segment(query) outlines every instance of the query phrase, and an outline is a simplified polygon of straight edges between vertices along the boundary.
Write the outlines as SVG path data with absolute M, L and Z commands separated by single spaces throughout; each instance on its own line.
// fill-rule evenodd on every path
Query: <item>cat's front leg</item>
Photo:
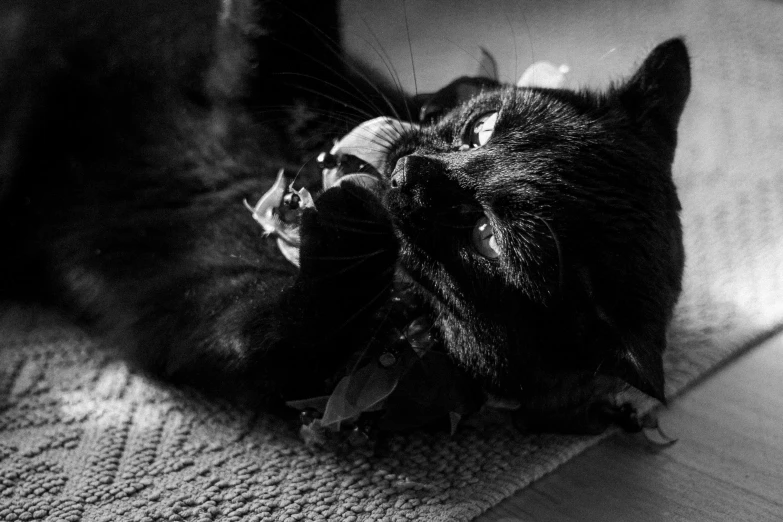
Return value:
M 398 251 L 398 244 L 389 218 L 377 199 L 365 189 L 347 183 L 329 190 L 316 200 L 316 208 L 305 210 L 302 219 L 300 262 L 302 266 L 295 282 L 282 296 L 276 311 L 274 335 L 277 346 L 258 352 L 258 363 L 273 370 L 286 368 L 293 369 L 278 384 L 281 393 L 288 398 L 300 398 L 330 392 L 326 383 L 350 355 L 369 343 L 379 328 L 374 314 L 387 301 L 391 291 Z M 268 336 L 261 324 L 253 328 L 257 333 L 257 344 L 261 345 Z
M 517 425 L 525 431 L 569 433 L 578 434 L 598 434 L 602 433 L 612 426 L 616 426 L 629 433 L 636 433 L 646 429 L 657 429 L 657 422 L 653 416 L 639 416 L 636 407 L 629 403 L 619 403 L 609 397 L 600 400 L 575 406 L 549 411 L 519 411 L 515 417 Z

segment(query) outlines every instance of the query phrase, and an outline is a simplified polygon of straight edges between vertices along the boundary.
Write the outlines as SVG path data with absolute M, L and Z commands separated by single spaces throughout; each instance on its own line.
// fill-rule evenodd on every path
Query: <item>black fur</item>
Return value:
M 660 400 L 665 400 L 661 357 L 666 345 L 666 329 L 679 294 L 684 259 L 678 201 L 670 170 L 676 139 L 676 126 L 690 87 L 688 55 L 682 40 L 671 40 L 657 47 L 630 80 L 604 93 L 501 87 L 489 88 L 441 115 L 437 122 L 407 137 L 395 167 L 400 184 L 386 198 L 401 238 L 401 263 L 431 298 L 440 331 L 453 354 L 494 392 L 521 398 L 528 409 L 550 411 L 587 402 L 614 389 L 604 376 L 618 377 Z M 502 255 L 493 261 L 474 253 L 467 233 L 483 211 L 494 217 Z M 481 148 L 459 152 L 467 124 L 486 111 L 501 111 L 491 140 Z
M 313 370 L 327 371 L 314 360 L 303 364 L 301 352 L 285 354 L 294 362 L 263 363 L 264 355 L 274 346 L 284 352 L 293 339 L 301 350 L 325 339 L 327 328 L 311 310 L 338 308 L 341 294 L 321 287 L 323 298 L 291 289 L 296 272 L 245 211 L 243 200 L 255 200 L 269 188 L 278 169 L 285 168 L 303 184 L 321 183 L 314 156 L 334 139 L 376 110 L 380 91 L 347 65 L 338 48 L 336 2 L 205 2 L 170 4 L 141 0 L 114 4 L 84 0 L 51 6 L 44 3 L 16 7 L 5 14 L 19 21 L 13 54 L 4 63 L 6 71 L 15 72 L 18 86 L 6 81 L 1 106 L 4 114 L 23 112 L 13 128 L 4 125 L 5 161 L 14 165 L 3 173 L 4 189 L 0 233 L 4 243 L 1 286 L 5 295 L 53 299 L 107 333 L 144 367 L 167 378 L 207 387 L 233 385 L 266 389 L 270 380 L 289 386 L 289 373 L 306 383 Z
M 336 9 L 333 2 L 258 2 L 124 2 L 119 10 L 104 2 L 83 0 L 74 9 L 42 3 L 8 8 L 3 15 L 17 21 L 1 66 L 18 80 L 1 84 L 0 114 L 4 115 L 0 233 L 4 244 L 2 288 L 5 295 L 51 297 L 105 332 L 144 367 L 167 378 L 205 387 L 297 398 L 327 393 L 331 376 L 350 353 L 374 336 L 373 314 L 386 299 L 398 265 L 416 281 L 448 351 L 485 389 L 521 400 L 531 417 L 579 409 L 616 391 L 615 376 L 663 400 L 662 358 L 667 323 L 680 290 L 683 257 L 677 198 L 671 177 L 677 122 L 689 90 L 688 55 L 682 42 L 674 39 L 658 47 L 630 80 L 604 94 L 506 87 L 466 78 L 473 88 L 450 87 L 421 110 L 400 99 L 379 99 L 379 90 L 350 68 L 337 50 Z M 297 273 L 245 211 L 243 199 L 254 201 L 269 187 L 278 168 L 300 173 L 301 184 L 317 184 L 316 152 L 388 102 L 390 110 L 422 115 L 429 123 L 393 145 L 388 176 L 401 181 L 381 198 L 352 186 L 327 191 L 304 216 L 301 272 Z M 503 254 L 496 261 L 483 258 L 470 250 L 470 231 L 481 212 L 492 214 Z M 501 111 L 495 135 L 483 149 L 458 151 L 466 125 L 487 109 Z

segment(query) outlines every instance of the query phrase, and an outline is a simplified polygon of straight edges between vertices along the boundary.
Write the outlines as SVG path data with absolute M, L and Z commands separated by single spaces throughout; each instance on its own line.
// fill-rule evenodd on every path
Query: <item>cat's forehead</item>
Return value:
M 581 141 L 605 129 L 608 120 L 600 98 L 590 94 L 554 89 L 504 86 L 484 91 L 446 113 L 437 121 L 423 129 L 416 140 L 421 147 L 425 145 L 442 150 L 459 150 L 466 146 L 475 146 L 470 137 L 487 117 L 491 117 L 493 124 L 490 138 L 482 148 L 488 153 L 501 147 L 507 152 L 543 147 L 548 148 Z
M 463 123 L 478 114 L 497 111 L 502 118 L 509 118 L 515 120 L 534 118 L 541 121 L 556 120 L 565 117 L 571 118 L 578 117 L 581 111 L 575 102 L 577 97 L 567 91 L 522 87 L 505 86 L 494 89 L 486 90 L 445 114 L 436 126 L 451 126 Z

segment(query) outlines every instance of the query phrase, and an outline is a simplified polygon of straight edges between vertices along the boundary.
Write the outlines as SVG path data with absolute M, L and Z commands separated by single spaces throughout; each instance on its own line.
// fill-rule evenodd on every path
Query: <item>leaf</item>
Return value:
M 393 393 L 396 388 L 400 378 L 400 363 L 388 369 L 383 367 L 375 360 L 371 360 L 368 364 L 360 368 L 355 372 L 342 378 L 329 398 L 321 423 L 326 429 L 339 430 L 341 422 L 356 418 L 362 413 L 373 409 Z
M 298 190 L 293 188 L 293 181 L 289 186 L 289 191 L 295 193 L 299 196 L 300 200 L 300 208 L 315 208 L 314 200 L 310 192 L 304 187 Z
M 521 408 L 521 403 L 517 400 L 509 398 L 505 398 L 493 395 L 494 394 L 487 393 L 487 397 L 486 406 L 492 408 L 496 409 L 513 411 Z
M 483 402 L 483 395 L 466 374 L 457 367 L 447 354 L 431 350 L 423 355 L 403 376 L 395 393 L 385 404 L 385 414 L 378 422 L 379 429 L 394 431 L 416 428 L 435 422 L 443 422 L 448 421 L 451 427 L 455 429 L 459 419 L 455 415 L 461 416 L 477 411 Z
M 306 399 L 287 401 L 285 405 L 298 410 L 305 410 L 311 408 L 322 414 L 325 410 L 330 396 L 320 396 Z
M 266 234 L 271 234 L 277 232 L 281 225 L 279 218 L 275 215 L 275 211 L 281 204 L 286 191 L 284 179 L 284 170 L 281 168 L 274 184 L 259 200 L 253 208 L 245 200 L 244 204 L 252 213 L 254 218 L 263 228 Z
M 456 432 L 459 423 L 462 417 L 461 413 L 453 412 L 449 412 L 450 428 L 450 435 L 454 435 Z
M 306 188 L 296 190 L 291 182 L 286 191 L 284 172 L 282 168 L 278 173 L 275 183 L 259 200 L 253 208 L 245 199 L 244 204 L 252 213 L 253 218 L 261 225 L 264 230 L 265 235 L 275 235 L 277 239 L 277 245 L 281 252 L 291 263 L 299 268 L 300 248 L 300 222 L 303 211 L 308 208 L 315 208 L 313 197 Z M 286 208 L 284 201 L 286 194 L 296 194 L 300 200 L 298 206 L 291 208 Z
M 325 446 L 327 442 L 327 438 L 323 428 L 317 420 L 309 425 L 304 425 L 300 427 L 300 436 L 307 447 L 321 447 Z
M 387 117 L 379 117 L 363 122 L 352 130 L 333 146 L 330 152 L 332 156 L 352 155 L 371 165 L 379 172 L 385 172 L 386 158 L 389 152 L 388 144 L 392 143 L 400 137 L 418 128 L 416 124 L 401 121 Z
M 497 63 L 493 56 L 484 48 L 480 46 L 481 54 L 481 58 L 479 64 L 479 68 L 476 74 L 479 77 L 484 77 L 499 83 L 499 76 Z
M 551 88 L 555 89 L 563 87 L 566 81 L 566 75 L 571 69 L 565 64 L 558 66 L 546 61 L 539 61 L 529 66 L 517 82 L 517 87 L 530 87 Z

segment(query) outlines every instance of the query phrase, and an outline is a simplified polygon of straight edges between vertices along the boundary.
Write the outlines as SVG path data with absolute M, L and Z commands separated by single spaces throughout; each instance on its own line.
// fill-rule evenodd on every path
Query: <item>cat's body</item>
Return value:
M 13 142 L 13 181 L 4 178 L 3 235 L 6 246 L 4 284 L 23 294 L 45 287 L 72 310 L 102 324 L 148 368 L 171 378 L 206 384 L 226 379 L 222 372 L 245 365 L 245 323 L 250 315 L 265 314 L 296 273 L 246 213 L 242 201 L 263 195 L 280 167 L 311 181 L 318 173 L 313 156 L 349 126 L 340 112 L 349 110 L 327 98 L 342 62 L 335 50 L 336 7 L 327 3 L 309 13 L 319 24 L 301 18 L 294 5 L 209 1 L 166 6 L 141 0 L 114 6 L 104 2 L 73 2 L 69 5 L 21 7 L 13 15 L 18 21 L 17 54 L 8 58 L 5 77 L 8 92 L 19 96 L 3 100 L 4 113 L 26 111 L 8 140 Z
M 662 355 L 667 324 L 680 289 L 683 257 L 677 198 L 670 174 L 678 119 L 689 90 L 688 59 L 682 42 L 672 41 L 655 51 L 632 80 L 604 95 L 487 86 L 477 97 L 422 112 L 433 121 L 389 144 L 384 189 L 374 195 L 349 186 L 328 191 L 304 217 L 301 271 L 297 272 L 249 216 L 242 201 L 255 200 L 269 188 L 279 167 L 311 180 L 320 173 L 312 160 L 319 149 L 363 119 L 343 112 L 375 91 L 339 83 L 345 63 L 319 42 L 324 34 L 292 9 L 275 3 L 213 2 L 161 7 L 141 0 L 117 9 L 86 1 L 62 10 L 48 23 L 53 7 L 19 8 L 12 53 L 4 59 L 2 235 L 8 249 L 3 264 L 7 292 L 44 287 L 70 308 L 100 326 L 147 368 L 170 379 L 218 388 L 235 387 L 292 398 L 328 393 L 324 384 L 349 355 L 374 335 L 373 315 L 397 274 L 416 282 L 448 353 L 487 391 L 519 400 L 532 417 L 565 415 L 611 396 L 622 380 L 663 399 Z M 497 112 L 497 123 L 486 144 L 465 148 L 465 133 L 479 116 Z M 479 219 L 487 219 L 496 239 L 492 251 L 477 251 L 470 235 Z M 330 19 L 326 33 L 334 37 L 335 7 L 323 5 L 310 19 Z M 346 222 L 365 224 L 352 232 Z M 6 79 L 15 70 L 17 85 Z

